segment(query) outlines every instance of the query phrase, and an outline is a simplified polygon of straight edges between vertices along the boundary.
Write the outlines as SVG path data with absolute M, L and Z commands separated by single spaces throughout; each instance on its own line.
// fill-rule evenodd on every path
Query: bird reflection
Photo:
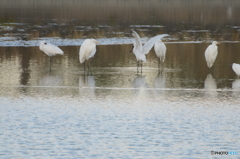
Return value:
M 30 67 L 30 62 L 31 58 L 30 54 L 22 54 L 21 63 L 20 61 L 21 67 L 21 71 L 22 69 L 20 76 L 20 84 L 24 86 L 25 86 L 29 84 L 29 82 L 31 75 L 31 71 L 29 67 Z M 29 87 L 21 87 L 19 90 L 22 92 L 27 92 L 28 88 Z
M 59 93 L 59 91 L 58 86 L 62 86 L 63 84 L 63 80 L 62 76 L 56 76 L 51 74 L 53 73 L 48 73 L 48 74 L 44 76 L 39 80 L 38 85 L 41 86 L 40 89 L 40 91 L 48 94 L 55 94 Z
M 208 74 L 205 80 L 204 84 L 204 88 L 209 90 L 210 89 L 217 89 L 217 86 L 215 80 L 212 76 L 211 74 Z
M 40 79 L 39 82 L 39 86 L 61 86 L 63 83 L 62 77 L 60 76 L 46 75 Z
M 232 89 L 236 90 L 237 91 L 233 91 L 233 96 L 237 98 L 239 98 L 240 92 L 240 79 L 235 79 L 237 80 L 233 81 L 232 85 Z
M 136 94 L 140 96 L 146 97 L 146 94 L 144 92 L 146 91 L 143 89 L 148 88 L 148 84 L 146 82 L 145 76 L 139 75 L 138 75 L 134 78 L 133 83 L 133 88 L 136 88 L 135 91 Z
M 157 88 L 165 88 L 165 81 L 166 83 L 165 76 L 165 71 L 159 71 L 157 75 L 154 80 L 154 87 Z M 159 94 L 163 93 L 163 90 L 158 90 L 156 89 L 155 93 Z
M 212 96 L 216 96 L 217 95 L 216 92 L 217 94 L 216 88 L 217 90 L 217 85 L 215 80 L 210 73 L 209 73 L 206 78 L 204 83 L 204 87 L 207 91 L 206 92 L 207 97 L 208 95 Z
M 232 84 L 232 88 L 235 89 L 239 89 L 240 91 L 240 79 L 236 79 Z
M 79 93 L 80 95 L 95 96 L 95 77 L 93 76 L 80 76 L 79 79 Z
M 165 71 L 159 71 L 156 77 L 155 78 L 154 83 L 154 87 L 157 88 L 165 88 Z
M 139 75 L 137 75 L 133 81 L 133 87 L 136 88 L 147 88 L 148 86 L 148 85 L 145 80 L 145 76 Z

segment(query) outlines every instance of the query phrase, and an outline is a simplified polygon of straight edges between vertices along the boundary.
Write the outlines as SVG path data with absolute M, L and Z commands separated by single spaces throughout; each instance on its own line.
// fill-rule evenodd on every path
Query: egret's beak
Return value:
M 130 53 L 131 53 L 134 47 L 133 45 L 131 49 L 129 52 Z
M 217 44 L 222 44 L 218 42 L 217 42 Z
M 102 44 L 100 42 L 96 41 L 94 42 L 97 44 Z

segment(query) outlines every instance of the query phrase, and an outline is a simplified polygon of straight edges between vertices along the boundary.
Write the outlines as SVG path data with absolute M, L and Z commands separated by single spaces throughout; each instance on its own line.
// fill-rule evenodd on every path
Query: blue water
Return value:
M 189 90 L 163 90 L 127 89 L 123 90 L 119 89 L 107 89 L 79 88 L 79 90 L 74 88 L 59 88 L 50 87 L 46 88 L 30 88 L 34 93 L 43 89 L 47 92 L 64 91 L 77 91 L 73 96 L 63 94 L 58 96 L 46 94 L 40 94 L 36 93 L 24 95 L 1 96 L 1 133 L 0 154 L 2 158 L 199 158 L 211 158 L 210 150 L 221 151 L 239 150 L 239 143 L 240 139 L 239 130 L 240 121 L 238 117 L 240 112 L 239 109 L 239 98 L 235 98 L 233 94 L 240 92 L 224 91 L 215 92 L 217 96 L 221 96 L 221 98 L 206 96 L 207 91 Z M 13 88 L 4 88 L 8 91 Z

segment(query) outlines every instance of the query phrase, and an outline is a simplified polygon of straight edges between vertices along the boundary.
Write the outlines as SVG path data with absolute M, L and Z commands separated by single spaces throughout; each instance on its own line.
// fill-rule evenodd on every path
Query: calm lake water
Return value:
M 24 158 L 88 158 L 92 159 L 121 158 L 190 158 L 240 158 L 240 137 L 239 132 L 240 122 L 239 118 L 240 112 L 240 80 L 233 71 L 230 64 L 240 62 L 239 52 L 240 48 L 239 29 L 239 1 L 232 0 L 228 1 L 219 0 L 205 1 L 181 1 L 171 0 L 135 1 L 95 0 L 83 1 L 69 0 L 68 2 L 61 0 L 57 1 L 51 0 L 45 1 L 27 0 L 17 1 L 9 0 L 1 2 L 0 27 L 0 130 L 0 158 L 7 159 Z M 131 29 L 137 31 L 144 42 L 151 37 L 157 34 L 169 33 L 163 40 L 167 47 L 167 53 L 164 65 L 159 69 L 156 55 L 152 49 L 147 56 L 147 62 L 143 64 L 143 73 L 137 73 L 136 57 L 128 51 L 132 48 L 132 40 Z M 101 42 L 97 47 L 97 52 L 92 61 L 92 68 L 90 73 L 84 73 L 83 66 L 79 62 L 79 47 L 85 38 L 94 38 Z M 217 40 L 221 43 L 218 47 L 219 54 L 212 69 L 208 70 L 204 57 L 204 51 L 213 40 Z M 53 56 L 51 65 L 47 55 L 40 51 L 38 46 L 40 40 L 45 40 L 59 46 L 64 52 L 63 56 Z M 228 151 L 229 155 L 211 155 L 211 151 Z M 230 152 L 238 152 L 238 155 L 230 155 Z

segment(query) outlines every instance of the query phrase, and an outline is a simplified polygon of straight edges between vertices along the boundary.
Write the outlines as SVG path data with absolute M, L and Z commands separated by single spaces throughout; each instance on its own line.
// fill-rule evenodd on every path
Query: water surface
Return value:
M 170 158 L 188 158 L 197 157 L 210 158 L 210 150 L 222 151 L 239 150 L 239 106 L 240 102 L 239 97 L 240 93 L 239 80 L 228 64 L 238 60 L 235 55 L 239 45 L 235 43 L 224 43 L 219 46 L 219 55 L 211 72 L 209 72 L 205 62 L 203 53 L 208 44 L 204 43 L 172 43 L 167 45 L 167 57 L 163 68 L 159 71 L 156 56 L 152 50 L 147 56 L 148 62 L 144 63 L 143 74 L 137 73 L 135 56 L 127 52 L 132 45 L 98 45 L 96 55 L 93 60 L 92 72 L 85 74 L 82 66 L 78 60 L 79 46 L 69 46 L 61 47 L 66 53 L 62 56 L 54 56 L 51 66 L 47 56 L 36 47 L 1 47 L 1 69 L 0 90 L 1 120 L 1 147 L 0 154 L 2 158 L 30 158 L 34 157 L 49 158 Z
M 129 1 L 102 0 L 76 1 L 50 0 L 44 1 L 29 0 L 15 1 L 9 0 L 1 2 L 0 11 L 0 89 L 0 158 L 113 158 L 216 158 L 221 156 L 212 156 L 210 151 L 239 151 L 240 140 L 239 131 L 240 81 L 233 71 L 230 65 L 234 62 L 239 63 L 240 59 L 238 55 L 239 46 L 239 1 L 235 0 L 189 1 L 166 0 L 138 1 L 133 0 Z M 143 72 L 138 74 L 135 56 L 129 52 L 132 46 L 131 28 L 137 31 L 144 42 L 154 35 L 166 33 L 170 35 L 163 39 L 167 47 L 166 61 L 159 70 L 157 58 L 153 50 L 147 55 L 147 62 L 143 64 Z M 86 73 L 78 59 L 79 48 L 85 38 L 94 38 L 101 42 L 97 47 L 97 52 L 92 61 L 91 71 Z M 208 70 L 204 57 L 204 51 L 213 40 L 217 40 L 222 43 L 218 47 L 219 53 L 212 69 Z M 40 40 L 45 40 L 59 46 L 64 52 L 63 56 L 54 56 L 50 65 L 49 57 L 39 50 L 38 46 Z M 221 157 L 237 158 L 238 154 Z

